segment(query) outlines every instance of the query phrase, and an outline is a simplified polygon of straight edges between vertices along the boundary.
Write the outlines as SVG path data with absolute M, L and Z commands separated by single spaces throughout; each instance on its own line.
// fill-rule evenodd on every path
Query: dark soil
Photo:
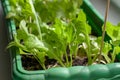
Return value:
M 34 57 L 33 55 L 21 55 L 22 57 L 21 58 L 22 62 L 22 66 L 23 66 L 25 70 L 30 70 L 28 71 L 37 70 L 43 70 L 43 69 L 39 63 Z M 73 58 L 73 61 L 72 66 L 86 66 L 88 61 L 88 58 L 86 57 L 81 58 L 79 57 L 75 57 L 77 58 Z M 45 65 L 47 69 L 53 67 L 59 66 L 59 65 L 56 60 L 52 59 L 48 59 L 48 57 L 46 57 Z M 119 60 L 116 58 L 115 62 L 120 62 L 120 58 Z M 103 64 L 105 63 L 100 63 Z M 96 63 L 97 63 L 97 62 L 96 61 Z
M 43 70 L 43 69 L 39 63 L 34 57 L 33 55 L 21 55 L 22 57 L 21 58 L 22 62 L 22 66 L 23 66 L 25 70 Z M 49 68 L 56 65 L 57 63 L 57 61 L 53 59 L 48 59 L 48 57 L 46 57 L 45 65 L 47 69 L 48 68 Z
M 25 70 L 38 70 L 42 68 L 39 64 L 37 60 L 31 55 L 21 55 L 22 57 L 21 58 L 22 62 L 22 66 L 23 66 Z
M 22 57 L 21 58 L 22 62 L 22 66 L 23 66 L 25 70 L 42 70 L 43 69 L 40 65 L 38 61 L 31 55 L 21 55 Z M 73 59 L 73 66 L 81 66 L 79 65 L 84 66 L 87 64 L 88 60 L 87 58 L 82 58 L 76 57 L 78 58 Z M 52 59 L 48 59 L 46 56 L 45 66 L 48 68 L 52 67 L 57 66 L 59 65 L 56 60 Z
M 87 57 L 81 58 L 78 57 L 74 59 L 72 64 L 74 64 L 71 66 L 81 66 L 79 65 L 84 66 L 87 64 L 88 60 L 88 58 Z

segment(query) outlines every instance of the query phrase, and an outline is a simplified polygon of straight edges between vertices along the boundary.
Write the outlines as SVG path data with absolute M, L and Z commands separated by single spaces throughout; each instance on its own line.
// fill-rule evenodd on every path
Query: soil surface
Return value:
M 25 70 L 38 70 L 42 68 L 39 64 L 39 62 L 31 55 L 21 55 L 22 57 L 21 58 L 22 62 L 22 66 L 23 66 Z
M 21 55 L 22 57 L 21 58 L 22 62 L 22 66 L 23 66 L 25 70 L 30 70 L 28 71 L 37 70 L 43 70 L 43 69 L 40 65 L 38 61 L 31 55 Z M 73 59 L 73 66 L 81 66 L 79 65 L 84 66 L 87 64 L 88 60 L 87 58 L 82 58 L 76 57 L 78 58 Z M 45 65 L 47 68 L 54 67 L 59 65 L 56 60 L 52 59 L 49 59 L 46 57 Z
M 34 57 L 33 55 L 21 55 L 22 65 L 23 66 L 25 70 L 31 71 L 36 70 L 43 70 L 43 69 L 39 63 Z M 73 61 L 72 66 L 86 66 L 88 61 L 88 58 L 86 57 L 81 58 L 79 57 L 75 57 L 77 58 L 73 58 Z M 49 68 L 59 66 L 59 65 L 56 60 L 52 59 L 48 59 L 48 57 L 46 57 L 45 65 L 48 70 Z M 115 62 L 120 62 L 120 59 L 116 58 Z M 101 62 L 100 64 L 105 64 Z M 94 63 L 97 64 L 97 62 Z

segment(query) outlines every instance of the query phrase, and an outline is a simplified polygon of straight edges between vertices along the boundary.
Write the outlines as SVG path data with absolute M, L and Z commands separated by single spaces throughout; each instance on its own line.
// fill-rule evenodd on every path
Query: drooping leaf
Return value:
M 29 50 L 33 49 L 37 49 L 41 51 L 47 51 L 48 49 L 44 44 L 44 42 L 40 41 L 37 37 L 31 34 L 29 34 L 27 38 L 26 39 L 25 41 L 24 39 L 24 44 L 27 48 Z

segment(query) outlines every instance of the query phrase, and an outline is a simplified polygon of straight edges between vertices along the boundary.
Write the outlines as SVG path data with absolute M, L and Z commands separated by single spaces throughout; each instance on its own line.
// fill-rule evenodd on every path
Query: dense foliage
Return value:
M 78 56 L 83 58 L 82 54 L 87 56 L 88 58 L 88 65 L 92 64 L 94 62 L 98 60 L 96 58 L 99 53 L 101 37 L 94 37 L 90 35 L 91 33 L 91 28 L 87 22 L 85 13 L 81 8 L 80 10 L 80 5 L 82 5 L 82 0 L 9 0 L 10 2 L 11 7 L 11 11 L 7 14 L 7 18 L 10 18 L 14 20 L 16 25 L 16 32 L 18 33 L 13 34 L 14 36 L 14 41 L 11 42 L 8 46 L 8 48 L 14 46 L 18 47 L 20 51 L 20 53 L 29 54 L 33 54 L 33 55 L 39 62 L 41 66 L 46 70 L 45 63 L 46 56 L 50 58 L 50 59 L 54 59 L 57 60 L 60 65 L 60 66 L 67 67 L 72 66 L 73 58 L 74 57 L 75 58 Z M 112 31 L 108 31 L 111 29 L 107 29 L 107 33 L 112 39 L 111 43 L 105 42 L 104 48 L 102 54 L 105 59 L 104 63 L 108 62 L 109 63 L 114 61 L 115 59 L 116 54 L 120 53 L 120 48 L 118 44 L 116 43 L 120 40 L 119 38 L 119 34 L 118 32 L 118 36 L 114 31 L 115 30 L 119 32 L 118 29 L 113 29 L 113 25 L 109 23 L 108 26 L 109 28 L 109 24 Z M 109 58 L 108 54 L 109 54 L 112 49 L 113 51 L 112 58 Z M 115 43 L 115 47 L 113 48 L 111 44 Z M 82 50 L 82 51 L 79 50 L 83 49 Z

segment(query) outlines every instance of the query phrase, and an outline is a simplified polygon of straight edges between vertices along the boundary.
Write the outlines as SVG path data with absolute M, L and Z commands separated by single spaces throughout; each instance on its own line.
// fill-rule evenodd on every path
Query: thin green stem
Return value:
M 54 57 L 54 59 L 56 59 L 62 67 L 65 67 L 64 63 L 62 61 L 58 56 L 57 58 L 57 55 L 53 53 L 51 53 Z
M 87 36 L 87 38 L 86 40 L 87 40 L 87 44 L 88 44 L 88 49 L 87 49 L 88 65 L 92 64 L 92 59 L 91 59 L 91 48 L 90 48 L 90 41 Z M 88 36 L 88 35 L 87 35 Z
M 78 50 L 78 44 L 77 47 L 76 47 L 74 56 L 76 59 L 78 52 L 77 53 Z
M 115 56 L 116 52 L 116 49 L 114 48 L 112 55 L 111 53 L 112 57 L 111 63 L 113 63 L 115 60 L 116 54 Z
M 62 67 L 65 67 L 64 63 L 58 58 L 57 59 L 58 63 L 59 62 Z
M 39 56 L 34 55 L 35 59 L 37 60 L 44 70 L 46 70 L 46 68 L 44 64 L 42 64 L 38 57 Z
M 67 68 L 69 65 L 68 56 L 66 52 L 65 52 L 66 64 Z
M 40 40 L 42 40 L 42 38 L 40 26 L 38 17 L 33 4 L 33 0 L 29 0 L 29 3 L 31 7 L 32 11 L 33 15 L 34 13 L 35 20 L 37 27 L 37 28 L 39 35 Z
M 35 58 L 37 60 L 44 70 L 46 70 L 45 64 L 43 63 L 42 62 L 37 55 L 39 54 L 39 51 L 38 51 L 34 49 L 31 51 L 33 54 L 33 55 Z
M 70 66 L 72 66 L 73 59 L 72 58 L 72 54 L 70 54 Z
M 33 55 L 35 58 L 39 63 L 44 70 L 46 70 L 46 69 L 45 65 L 41 63 L 40 58 L 39 60 L 38 56 L 35 55 L 38 54 L 34 52 Z
M 91 58 L 91 46 L 90 46 L 90 39 L 89 39 L 89 35 L 88 34 L 86 35 L 86 43 L 87 43 L 87 57 L 88 57 L 88 65 L 92 64 L 92 58 Z M 87 33 L 89 33 L 87 32 Z M 86 25 L 86 24 L 85 24 Z M 86 31 L 87 31 L 87 30 Z

